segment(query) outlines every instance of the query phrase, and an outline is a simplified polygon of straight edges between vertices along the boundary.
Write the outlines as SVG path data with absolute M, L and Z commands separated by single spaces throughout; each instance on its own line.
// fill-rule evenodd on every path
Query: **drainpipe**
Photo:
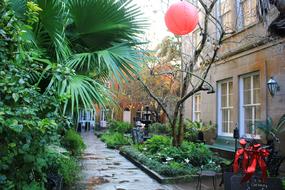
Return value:
M 268 98 L 267 87 L 266 85 L 265 96 L 265 106 L 266 118 L 264 119 L 267 119 L 269 115 L 268 114 Z M 266 81 L 265 82 L 269 81 L 268 80 L 268 64 L 266 60 L 265 61 L 264 63 L 265 65 L 264 69 L 265 67 L 265 77 Z

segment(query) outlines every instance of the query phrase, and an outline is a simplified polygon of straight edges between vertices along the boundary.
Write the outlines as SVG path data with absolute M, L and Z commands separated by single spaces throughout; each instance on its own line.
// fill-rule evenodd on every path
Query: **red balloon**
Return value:
M 170 6 L 165 15 L 165 22 L 168 29 L 173 33 L 179 35 L 184 35 L 189 33 L 193 31 L 194 30 L 198 23 L 198 11 L 196 7 L 195 7 L 191 4 L 185 1 L 182 1 L 175 3 Z

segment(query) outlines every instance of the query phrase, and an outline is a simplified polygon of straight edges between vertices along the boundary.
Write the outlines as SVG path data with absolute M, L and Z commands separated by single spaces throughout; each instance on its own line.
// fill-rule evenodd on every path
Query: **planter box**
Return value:
M 235 175 L 234 173 L 230 172 L 225 172 L 224 177 L 224 183 L 225 181 L 224 189 L 227 190 L 282 190 L 282 183 L 280 178 L 276 177 L 269 177 L 266 182 L 262 182 L 261 177 L 260 175 L 254 175 L 249 181 L 245 183 L 241 183 L 241 180 L 243 176 L 240 174 Z

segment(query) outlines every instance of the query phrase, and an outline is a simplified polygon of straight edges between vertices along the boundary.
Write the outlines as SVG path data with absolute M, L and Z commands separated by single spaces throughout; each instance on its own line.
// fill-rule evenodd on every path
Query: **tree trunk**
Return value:
M 173 137 L 172 141 L 172 145 L 176 147 L 178 147 L 178 143 L 177 134 L 176 121 L 175 123 L 171 123 L 172 133 L 172 139 Z
M 183 143 L 184 137 L 185 126 L 184 123 L 184 103 L 183 103 L 180 108 L 179 120 L 178 131 L 178 136 L 177 138 L 178 142 L 178 146 L 179 146 Z

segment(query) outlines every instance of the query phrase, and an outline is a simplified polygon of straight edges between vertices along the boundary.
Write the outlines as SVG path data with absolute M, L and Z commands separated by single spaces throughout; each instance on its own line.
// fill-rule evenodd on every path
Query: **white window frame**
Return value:
M 219 18 L 219 19 L 225 31 L 226 30 L 233 30 L 233 21 L 232 23 L 231 21 L 232 25 L 232 26 L 229 27 L 228 25 L 226 28 L 224 21 L 225 16 L 229 14 L 229 17 L 232 18 L 232 13 L 233 15 L 232 9 L 231 7 L 227 8 L 229 9 L 225 11 L 222 10 L 222 2 L 224 1 L 228 1 L 230 7 L 231 5 L 231 4 L 230 0 L 229 1 L 227 0 L 220 0 L 218 6 L 219 4 L 219 16 L 218 14 Z
M 253 102 L 253 77 L 257 75 L 260 77 L 260 73 L 259 72 L 256 72 L 252 73 L 240 76 L 239 83 L 239 95 L 240 99 L 239 104 L 239 111 L 240 115 L 239 116 L 239 120 L 240 136 L 243 136 L 247 138 L 254 138 L 258 139 L 261 137 L 258 134 L 254 136 L 251 134 L 245 133 L 246 130 L 245 130 L 247 126 L 244 126 L 244 119 L 245 121 L 244 115 L 245 111 L 244 107 L 246 106 L 261 106 L 261 103 L 255 104 L 250 104 L 244 105 L 244 95 L 243 91 L 244 87 L 244 78 L 251 77 L 251 102 Z M 254 119 L 255 112 L 253 111 L 252 114 L 252 118 Z M 254 107 L 253 108 L 254 111 Z
M 233 133 L 234 132 L 228 133 L 223 132 L 222 117 L 222 84 L 227 84 L 227 98 L 229 95 L 229 84 L 231 81 L 233 86 L 233 79 L 228 79 L 220 82 L 218 82 L 218 89 L 217 98 L 218 111 L 217 109 L 218 117 L 218 135 L 221 136 L 228 136 L 232 137 Z M 234 106 L 230 106 L 232 107 L 226 107 L 226 109 L 234 109 Z M 230 117 L 229 116 L 228 121 L 230 121 Z M 229 105 L 229 102 L 227 102 L 227 105 Z M 229 101 L 229 98 L 226 100 Z
M 193 121 L 197 121 L 200 122 L 201 120 L 201 93 L 198 93 L 193 96 L 193 100 L 192 103 L 193 101 L 192 106 L 192 119 Z M 200 110 L 196 111 L 198 110 L 195 110 L 195 104 L 196 106 L 195 98 L 198 96 L 200 96 Z M 197 112 L 199 115 L 200 115 L 198 119 L 196 117 Z
M 258 18 L 257 17 L 257 10 L 254 8 L 258 5 L 256 5 L 257 3 L 257 0 L 255 1 L 256 3 L 255 5 L 252 5 L 253 1 L 252 3 L 252 0 L 239 0 L 240 5 L 239 8 L 241 9 L 242 19 L 242 28 L 244 28 L 248 27 L 257 22 Z M 245 24 L 246 15 L 244 15 L 244 11 L 245 11 L 243 7 L 243 4 L 247 1 L 249 1 L 250 2 L 251 10 L 255 10 L 255 20 L 246 25 Z

